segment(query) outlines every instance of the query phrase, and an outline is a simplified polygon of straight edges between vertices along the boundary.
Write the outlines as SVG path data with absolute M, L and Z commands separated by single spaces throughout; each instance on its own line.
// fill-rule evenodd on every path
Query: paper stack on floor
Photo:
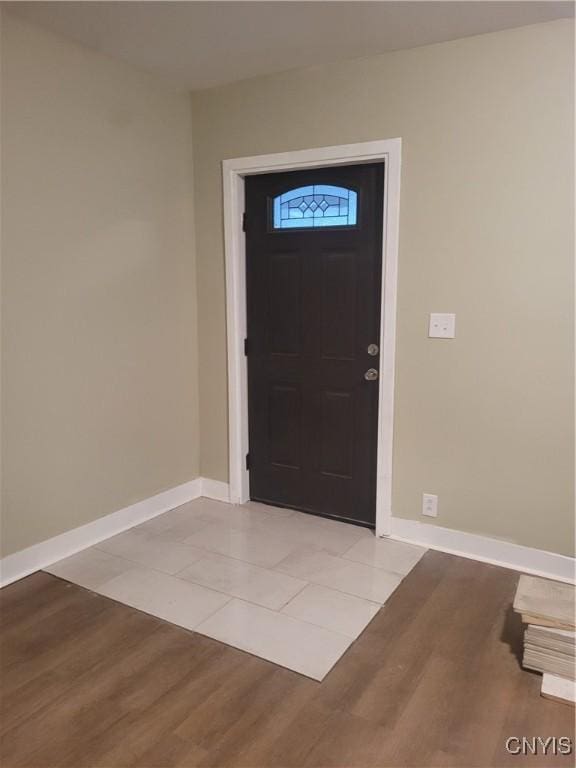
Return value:
M 522 615 L 522 621 L 527 625 L 524 636 L 523 667 L 543 673 L 541 695 L 572 703 L 576 703 L 576 689 L 575 590 L 574 586 L 531 576 L 521 575 L 514 602 L 514 610 Z

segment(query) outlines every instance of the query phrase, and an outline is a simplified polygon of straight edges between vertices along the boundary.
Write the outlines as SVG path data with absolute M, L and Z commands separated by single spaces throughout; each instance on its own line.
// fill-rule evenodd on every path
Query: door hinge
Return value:
M 249 470 L 250 468 L 250 455 L 248 452 L 246 455 L 246 470 Z
M 246 232 L 246 213 L 244 212 L 242 216 L 242 228 L 243 232 Z
M 245 356 L 248 356 L 249 352 L 249 347 L 248 338 L 245 338 L 244 341 L 244 352 Z

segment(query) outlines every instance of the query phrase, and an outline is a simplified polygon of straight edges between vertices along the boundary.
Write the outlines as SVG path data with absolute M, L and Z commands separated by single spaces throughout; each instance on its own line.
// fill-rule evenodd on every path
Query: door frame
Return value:
M 228 384 L 229 480 L 230 502 L 238 504 L 249 501 L 249 471 L 246 467 L 246 457 L 249 448 L 247 359 L 244 352 L 247 325 L 246 314 L 246 254 L 243 221 L 245 195 L 244 178 L 250 175 L 334 166 L 383 162 L 385 166 L 383 206 L 382 272 L 380 337 L 381 346 L 378 409 L 378 429 L 376 495 L 376 536 L 386 536 L 391 534 L 391 519 L 395 351 L 400 191 L 401 138 L 382 140 L 222 160 L 225 250 L 227 339 Z

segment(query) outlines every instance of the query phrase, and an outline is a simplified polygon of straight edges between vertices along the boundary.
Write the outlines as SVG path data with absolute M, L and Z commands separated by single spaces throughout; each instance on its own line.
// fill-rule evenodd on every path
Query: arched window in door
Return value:
M 273 230 L 337 227 L 351 227 L 357 225 L 357 193 L 353 190 L 342 187 L 330 185 L 312 185 L 292 189 L 274 198 L 273 203 Z

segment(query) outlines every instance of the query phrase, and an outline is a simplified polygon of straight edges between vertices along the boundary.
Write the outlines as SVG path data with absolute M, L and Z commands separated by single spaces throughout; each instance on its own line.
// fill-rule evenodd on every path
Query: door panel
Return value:
M 379 368 L 379 358 L 368 355 L 368 344 L 379 344 L 383 186 L 383 165 L 376 164 L 254 176 L 246 179 L 246 221 L 250 483 L 250 498 L 372 526 L 375 520 L 378 381 L 365 381 L 364 374 L 369 367 Z M 275 229 L 275 218 L 285 217 L 279 229 Z
M 328 358 L 354 360 L 356 351 L 357 323 L 357 254 L 352 251 L 334 251 L 322 253 L 322 299 L 321 308 L 322 342 L 321 352 L 323 358 Z
M 301 289 L 300 256 L 297 252 L 270 253 L 268 257 L 269 278 L 268 289 L 268 315 L 267 319 L 268 333 L 267 351 L 269 355 L 299 355 L 300 351 L 301 327 Z
M 300 388 L 297 384 L 279 383 L 272 383 L 269 392 L 269 405 L 268 422 L 269 426 L 268 449 L 270 463 L 277 467 L 300 470 L 302 466 L 301 447 L 302 400 Z
M 352 449 L 354 441 L 354 393 L 349 391 L 335 391 L 325 390 L 322 395 L 321 446 L 321 463 L 320 470 L 322 474 L 349 479 L 353 478 L 352 461 Z

